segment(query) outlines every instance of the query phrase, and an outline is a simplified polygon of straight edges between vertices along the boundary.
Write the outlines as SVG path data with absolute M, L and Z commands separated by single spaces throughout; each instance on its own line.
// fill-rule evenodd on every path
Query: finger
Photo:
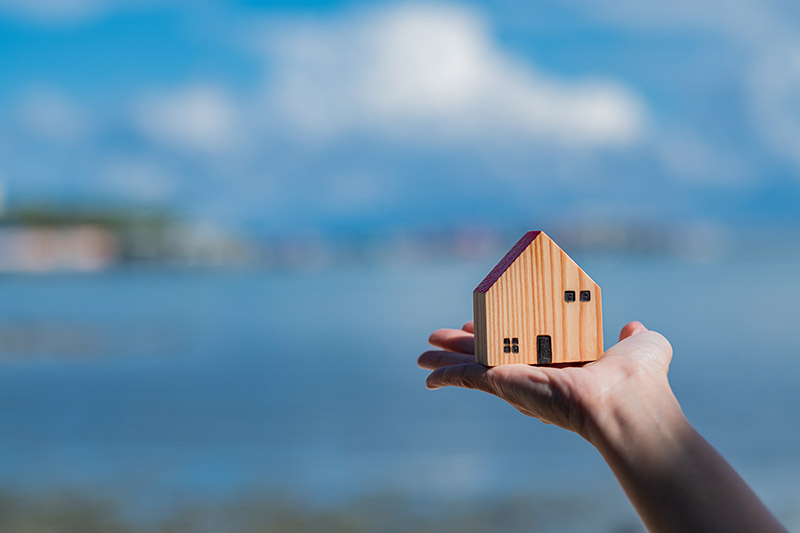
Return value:
M 474 335 L 474 321 L 469 321 L 462 326 L 462 330 L 469 333 L 473 333 Z
M 466 354 L 474 354 L 474 336 L 462 330 L 448 329 L 441 329 L 436 331 L 430 336 L 429 341 L 432 345 L 445 350 L 455 352 Z
M 621 341 L 636 334 L 640 333 L 644 331 L 648 331 L 646 327 L 642 323 L 638 321 L 632 321 L 627 324 L 621 329 L 619 337 L 619 341 Z
M 434 370 L 442 367 L 470 363 L 475 363 L 474 356 L 446 351 L 426 351 L 418 357 L 418 364 L 421 368 L 429 370 Z
M 668 370 L 673 354 L 673 349 L 671 344 L 664 336 L 657 332 L 653 331 L 649 331 L 644 336 L 650 345 L 651 347 L 651 352 L 656 360 L 660 362 L 664 370 Z
M 479 389 L 487 392 L 491 392 L 489 384 L 485 377 L 490 368 L 476 363 L 468 363 L 443 367 L 433 371 L 428 377 L 426 381 L 426 385 L 428 389 L 433 390 L 443 387 L 450 386 L 455 386 L 473 389 Z

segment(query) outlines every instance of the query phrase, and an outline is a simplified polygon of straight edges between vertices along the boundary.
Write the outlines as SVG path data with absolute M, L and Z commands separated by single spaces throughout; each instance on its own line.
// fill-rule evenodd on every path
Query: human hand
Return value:
M 518 364 L 489 367 L 476 363 L 474 356 L 474 335 L 473 322 L 468 322 L 461 330 L 443 329 L 434 332 L 429 340 L 432 345 L 442 349 L 423 353 L 418 360 L 419 367 L 433 371 L 427 378 L 428 389 L 455 386 L 482 390 L 505 400 L 524 414 L 578 433 L 591 442 L 595 440 L 597 427 L 607 417 L 612 417 L 621 405 L 647 405 L 657 408 L 659 404 L 676 404 L 667 380 L 667 373 L 672 354 L 672 348 L 668 341 L 658 333 L 650 331 L 640 322 L 631 322 L 622 328 L 618 343 L 610 348 L 596 361 L 579 366 L 533 366 Z
M 423 352 L 418 361 L 420 367 L 434 371 L 426 379 L 430 389 L 452 386 L 479 389 L 498 396 L 525 414 L 579 433 L 599 450 L 620 482 L 648 529 L 655 532 L 699 531 L 786 531 L 733 469 L 689 424 L 669 386 L 667 374 L 672 352 L 669 342 L 660 334 L 648 330 L 640 322 L 631 322 L 622 328 L 619 342 L 610 348 L 596 361 L 580 366 L 549 366 L 507 365 L 488 368 L 475 362 L 473 326 L 471 321 L 460 330 L 444 329 L 433 332 L 430 343 L 441 350 Z

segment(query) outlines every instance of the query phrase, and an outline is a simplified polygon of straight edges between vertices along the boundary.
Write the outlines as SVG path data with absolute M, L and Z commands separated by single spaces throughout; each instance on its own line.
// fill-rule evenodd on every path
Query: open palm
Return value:
M 427 351 L 419 357 L 418 363 L 423 369 L 434 370 L 427 378 L 427 388 L 435 389 L 447 386 L 457 386 L 481 390 L 497 396 L 509 403 L 524 414 L 578 433 L 588 438 L 587 422 L 589 413 L 602 414 L 604 407 L 623 398 L 627 401 L 646 401 L 649 391 L 662 389 L 667 383 L 667 373 L 672 354 L 670 343 L 660 334 L 648 330 L 639 322 L 631 322 L 622 328 L 619 342 L 607 350 L 597 361 L 579 366 L 572 365 L 534 366 L 518 364 L 487 367 L 476 362 L 474 356 L 474 334 L 473 323 L 469 322 L 461 329 L 441 329 L 431 334 L 430 343 L 441 350 Z

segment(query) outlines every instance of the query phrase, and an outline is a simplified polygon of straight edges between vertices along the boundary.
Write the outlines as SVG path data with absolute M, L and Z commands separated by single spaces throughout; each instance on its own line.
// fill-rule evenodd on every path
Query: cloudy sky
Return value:
M 564 220 L 769 222 L 800 224 L 800 9 L 789 1 L 681 0 L 670 5 L 631 3 L 620 0 L 467 3 L 188 1 L 109 0 L 0 0 L 0 179 L 8 205 L 42 202 L 168 207 L 195 216 L 280 232 L 313 229 L 347 231 L 371 228 L 538 224 Z

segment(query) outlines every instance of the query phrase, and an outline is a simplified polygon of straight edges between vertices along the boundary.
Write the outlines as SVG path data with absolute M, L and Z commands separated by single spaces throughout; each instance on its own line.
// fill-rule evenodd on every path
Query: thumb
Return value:
M 619 337 L 619 341 L 621 341 L 636 334 L 649 330 L 639 321 L 632 321 L 627 324 L 621 329 Z

